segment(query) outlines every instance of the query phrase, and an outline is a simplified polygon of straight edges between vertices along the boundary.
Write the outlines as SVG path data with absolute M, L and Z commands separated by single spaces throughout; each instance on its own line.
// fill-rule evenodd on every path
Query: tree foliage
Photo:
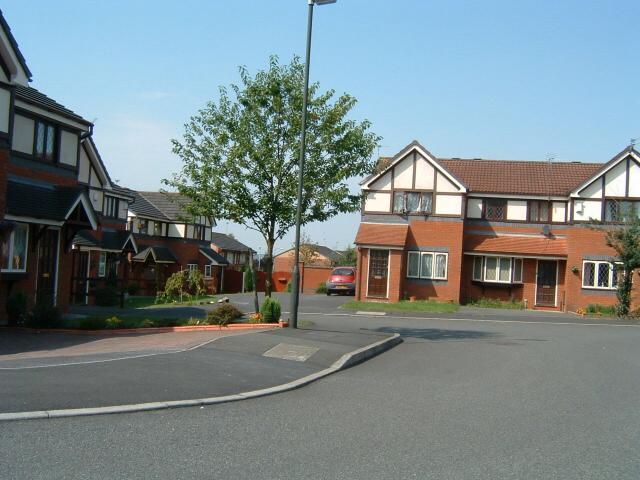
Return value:
M 355 249 L 351 245 L 342 252 L 339 259 L 335 263 L 339 266 L 351 266 L 355 267 L 357 264 L 357 253 Z
M 622 268 L 621 273 L 618 279 L 617 290 L 617 299 L 616 312 L 618 316 L 629 316 L 631 305 L 631 293 L 633 285 L 632 281 L 634 271 L 640 267 L 640 220 L 634 211 L 634 215 L 628 216 L 622 225 L 612 230 L 608 230 L 606 234 L 606 243 L 615 250 Z
M 307 233 L 303 232 L 300 237 L 300 241 L 299 260 L 306 265 L 310 265 L 314 264 L 319 257 L 319 252 L 316 244 L 312 240 L 310 236 Z M 295 241 L 292 247 L 295 248 Z
M 164 182 L 190 198 L 189 213 L 233 221 L 259 232 L 265 240 L 267 255 L 267 295 L 271 292 L 270 278 L 274 243 L 286 234 L 295 223 L 304 66 L 296 56 L 289 65 L 281 65 L 275 56 L 270 59 L 269 68 L 252 76 L 245 67 L 240 67 L 240 83 L 220 88 L 218 101 L 211 101 L 186 124 L 182 140 L 173 140 L 173 151 L 183 160 L 182 170 Z M 348 118 L 357 100 L 348 94 L 336 95 L 334 90 L 321 91 L 318 83 L 313 83 L 309 90 L 307 137 L 302 205 L 302 223 L 327 220 L 340 213 L 357 211 L 360 206 L 361 194 L 350 192 L 347 179 L 368 174 L 374 169 L 372 155 L 380 139 L 372 132 L 368 121 L 357 122 Z

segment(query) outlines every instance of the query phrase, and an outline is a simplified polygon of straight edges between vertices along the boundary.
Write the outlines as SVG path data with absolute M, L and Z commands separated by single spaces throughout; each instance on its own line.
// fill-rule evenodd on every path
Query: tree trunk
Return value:
M 256 268 L 254 263 L 252 261 L 251 272 L 253 282 L 254 298 L 254 305 L 255 311 L 257 314 L 260 310 L 258 298 L 257 281 Z
M 265 297 L 270 297 L 272 292 L 272 284 L 273 262 L 273 256 L 274 240 L 268 238 L 267 243 L 267 252 L 264 259 L 265 271 Z
M 633 276 L 633 270 L 625 270 L 621 280 L 618 286 L 617 293 L 618 304 L 616 307 L 616 314 L 621 317 L 626 317 L 629 315 L 631 303 L 631 294 L 633 286 L 632 280 Z

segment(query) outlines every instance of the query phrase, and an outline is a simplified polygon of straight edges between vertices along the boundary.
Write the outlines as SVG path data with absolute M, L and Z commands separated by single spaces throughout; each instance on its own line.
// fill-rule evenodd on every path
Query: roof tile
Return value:
M 404 247 L 407 237 L 408 225 L 395 225 L 373 224 L 361 223 L 354 243 L 359 244 L 369 244 L 387 246 Z

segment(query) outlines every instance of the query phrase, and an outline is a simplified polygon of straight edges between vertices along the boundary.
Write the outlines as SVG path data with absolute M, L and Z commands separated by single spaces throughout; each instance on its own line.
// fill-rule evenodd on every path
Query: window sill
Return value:
M 583 290 L 587 290 L 601 292 L 610 292 L 614 293 L 617 291 L 617 287 L 612 287 L 614 288 L 608 287 L 588 287 L 582 286 L 581 289 Z
M 514 287 L 523 286 L 524 282 L 508 282 L 486 281 L 472 279 L 472 282 L 475 284 L 491 286 L 495 286 Z

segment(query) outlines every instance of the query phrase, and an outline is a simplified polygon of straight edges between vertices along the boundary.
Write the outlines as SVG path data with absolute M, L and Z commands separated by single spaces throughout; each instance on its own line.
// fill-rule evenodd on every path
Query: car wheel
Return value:
M 331 294 L 328 290 L 326 293 L 327 296 L 330 296 Z

